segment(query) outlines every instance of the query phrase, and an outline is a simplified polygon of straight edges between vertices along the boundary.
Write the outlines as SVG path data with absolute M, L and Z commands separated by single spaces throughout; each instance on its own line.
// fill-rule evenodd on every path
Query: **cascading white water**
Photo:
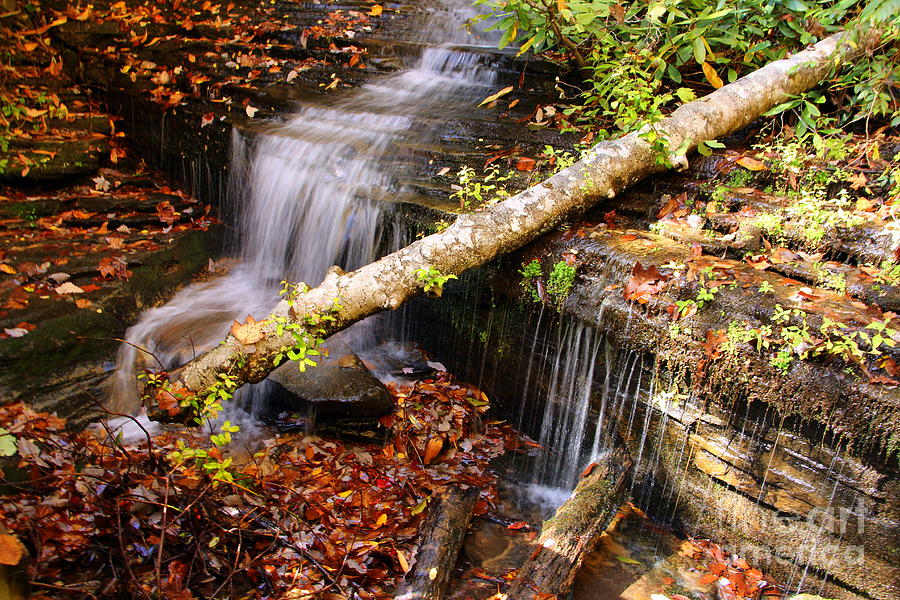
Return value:
M 402 191 L 397 177 L 402 168 L 390 160 L 399 141 L 411 140 L 427 141 L 434 124 L 459 110 L 469 108 L 490 90 L 496 76 L 482 53 L 451 47 L 448 43 L 463 41 L 462 24 L 473 14 L 467 0 L 446 0 L 446 13 L 433 19 L 439 26 L 422 28 L 422 41 L 443 44 L 426 48 L 415 67 L 363 86 L 330 106 L 308 106 L 282 124 L 266 128 L 249 143 L 240 135 L 234 135 L 231 196 L 240 230 L 236 241 L 240 262 L 228 275 L 186 288 L 165 305 L 146 311 L 129 331 L 119 354 L 119 364 L 109 404 L 119 410 L 134 410 L 136 401 L 136 370 L 140 359 L 152 364 L 138 347 L 150 352 L 167 368 L 181 364 L 223 340 L 233 319 L 242 320 L 249 314 L 262 319 L 277 301 L 281 279 L 317 285 L 332 264 L 351 270 L 374 260 L 382 240 L 382 212 L 390 199 Z
M 602 340 L 602 334 L 597 333 L 591 326 L 581 321 L 568 321 L 561 325 L 557 346 L 558 351 L 550 378 L 550 387 L 545 407 L 539 441 L 545 452 L 533 474 L 534 484 L 572 489 L 584 464 L 584 444 L 593 385 L 595 367 Z

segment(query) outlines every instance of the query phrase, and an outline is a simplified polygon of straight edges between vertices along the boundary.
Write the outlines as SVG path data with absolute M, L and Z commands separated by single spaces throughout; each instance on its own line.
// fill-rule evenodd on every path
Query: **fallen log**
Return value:
M 632 462 L 626 451 L 621 447 L 605 458 L 589 467 L 570 498 L 558 509 L 553 517 L 544 523 L 535 550 L 521 568 L 508 593 L 508 600 L 532 600 L 538 598 L 562 597 L 569 589 L 584 559 L 591 551 L 600 535 L 608 526 L 625 500 L 626 492 L 626 482 L 629 478 Z
M 349 274 L 335 268 L 318 287 L 279 303 L 263 327 L 261 339 L 246 344 L 230 334 L 225 341 L 170 374 L 170 379 L 191 392 L 200 393 L 211 389 L 224 373 L 237 385 L 263 380 L 280 362 L 286 351 L 296 346 L 298 329 L 309 329 L 309 321 L 315 321 L 315 336 L 325 337 L 377 312 L 396 308 L 426 287 L 422 272 L 456 275 L 514 250 L 606 198 L 610 198 L 651 173 L 665 170 L 660 154 L 637 131 L 617 139 L 598 143 L 578 162 L 545 181 L 483 211 L 459 216 L 453 225 Z M 686 166 L 686 155 L 701 142 L 721 138 L 745 126 L 776 105 L 817 85 L 837 66 L 861 55 L 868 44 L 846 39 L 852 35 L 846 32 L 832 35 L 808 49 L 768 65 L 693 102 L 687 103 L 653 126 L 659 136 L 664 136 L 673 152 L 668 158 L 669 164 Z M 289 332 L 284 323 L 297 328 Z
M 415 562 L 399 586 L 394 597 L 399 600 L 438 600 L 443 597 L 452 570 L 457 560 L 480 490 L 476 488 L 469 488 L 465 490 L 453 489 L 438 499 L 432 500 L 428 515 L 423 525 L 424 534 L 415 557 Z

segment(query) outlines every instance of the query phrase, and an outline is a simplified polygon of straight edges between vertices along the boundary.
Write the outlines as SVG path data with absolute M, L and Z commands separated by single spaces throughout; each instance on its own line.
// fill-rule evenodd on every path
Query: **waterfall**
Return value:
M 533 474 L 534 482 L 543 485 L 573 489 L 584 466 L 584 446 L 595 367 L 603 336 L 583 321 L 569 321 L 561 326 L 557 347 L 558 351 L 550 377 L 550 388 L 547 397 L 539 440 L 544 452 Z
M 136 408 L 136 371 L 140 363 L 155 365 L 142 349 L 151 353 L 166 368 L 174 367 L 205 351 L 225 337 L 234 318 L 243 321 L 248 314 L 261 320 L 277 302 L 280 280 L 318 285 L 333 264 L 350 271 L 374 260 L 385 243 L 384 216 L 392 200 L 404 191 L 400 179 L 404 166 L 393 161 L 399 142 L 429 140 L 442 119 L 470 108 L 491 91 L 496 76 L 487 54 L 449 45 L 463 40 L 462 23 L 473 14 L 466 0 L 448 0 L 442 14 L 432 16 L 419 41 L 429 43 L 413 68 L 366 84 L 327 106 L 306 106 L 280 124 L 267 125 L 250 139 L 236 132 L 233 136 L 229 211 L 238 224 L 234 244 L 239 262 L 226 275 L 185 288 L 162 307 L 147 310 L 126 334 L 127 342 L 121 348 L 109 404 L 122 411 Z M 345 336 L 357 350 L 366 345 L 366 334 L 359 329 Z

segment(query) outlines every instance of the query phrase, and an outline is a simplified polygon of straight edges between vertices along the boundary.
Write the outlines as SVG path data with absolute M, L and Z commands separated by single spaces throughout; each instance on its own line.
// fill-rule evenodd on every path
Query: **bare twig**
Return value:
M 121 338 L 111 337 L 80 336 L 76 336 L 76 339 L 80 339 L 104 341 L 114 341 L 126 344 L 144 353 L 148 354 L 154 358 L 162 370 L 167 369 L 161 361 L 153 352 L 126 340 Z

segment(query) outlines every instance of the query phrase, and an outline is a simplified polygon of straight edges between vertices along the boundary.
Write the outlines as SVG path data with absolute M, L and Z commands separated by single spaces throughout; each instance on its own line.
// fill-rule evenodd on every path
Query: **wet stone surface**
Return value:
M 272 414 L 265 419 L 286 424 L 291 415 L 308 420 L 313 430 L 329 424 L 350 420 L 373 427 L 379 418 L 391 413 L 393 402 L 387 389 L 366 367 L 358 357 L 351 353 L 316 361 L 317 365 L 300 371 L 296 362 L 290 360 L 274 371 L 268 379 L 270 383 L 267 410 Z

